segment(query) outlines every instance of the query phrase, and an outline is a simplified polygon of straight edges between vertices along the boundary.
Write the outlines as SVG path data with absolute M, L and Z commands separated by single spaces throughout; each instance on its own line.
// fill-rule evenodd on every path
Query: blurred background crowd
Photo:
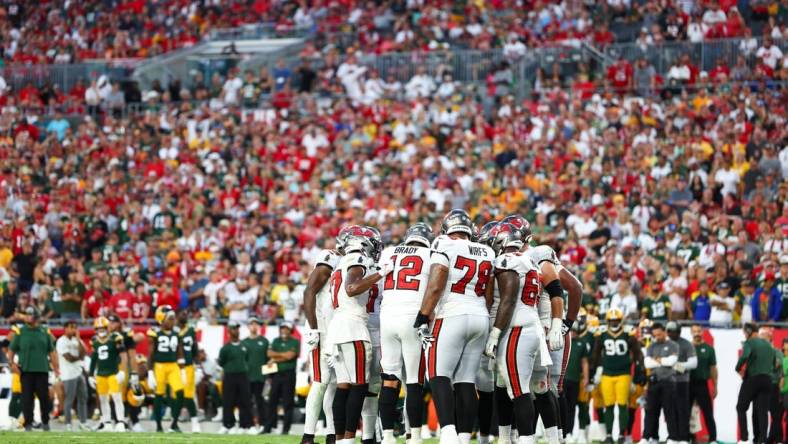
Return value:
M 107 75 L 85 76 L 65 90 L 57 82 L 0 80 L 0 322 L 12 322 L 28 305 L 36 305 L 47 319 L 88 319 L 112 313 L 135 324 L 149 320 L 159 304 L 190 309 L 195 318 L 243 321 L 254 315 L 266 322 L 301 321 L 302 292 L 318 251 L 333 247 L 333 238 L 344 224 L 361 223 L 378 227 L 387 243 L 398 243 L 408 225 L 420 220 L 439 225 L 440 216 L 452 208 L 468 208 L 477 225 L 518 212 L 531 221 L 537 243 L 550 243 L 585 285 L 584 305 L 601 315 L 612 306 L 623 309 L 627 319 L 692 319 L 726 325 L 746 321 L 788 321 L 788 191 L 786 2 L 659 0 L 473 2 L 409 1 L 96 1 L 0 2 L 0 57 L 8 69 L 77 61 L 152 57 L 196 44 L 217 30 L 265 21 L 282 35 L 303 28 L 315 34 L 297 55 L 256 69 L 227 68 L 139 85 Z M 452 65 L 416 66 L 408 79 L 381 73 L 364 59 L 374 54 L 449 52 L 458 49 L 501 49 L 504 59 L 483 71 L 475 84 L 454 79 Z M 638 56 L 613 51 L 608 65 L 579 61 L 569 71 L 557 62 L 540 68 L 532 78 L 515 80 L 514 63 L 533 49 L 563 42 L 603 49 L 615 42 L 628 42 L 644 50 Z M 655 65 L 648 50 L 666 42 L 699 42 L 738 37 L 732 50 L 705 64 L 687 52 L 672 57 L 669 66 Z M 661 316 L 650 309 L 656 300 L 668 301 Z

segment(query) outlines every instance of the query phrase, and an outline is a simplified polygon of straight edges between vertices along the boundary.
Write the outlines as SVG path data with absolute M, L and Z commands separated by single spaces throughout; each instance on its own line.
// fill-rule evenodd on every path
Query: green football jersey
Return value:
M 616 376 L 630 374 L 632 359 L 631 361 L 630 339 L 633 333 L 623 327 L 617 332 L 611 332 L 606 328 L 602 328 L 596 335 L 596 339 L 601 351 L 601 357 L 600 361 L 603 369 L 603 375 Z
M 180 340 L 182 344 L 185 363 L 185 365 L 192 365 L 194 362 L 194 355 L 197 350 L 195 346 L 197 344 L 196 331 L 192 326 L 188 326 L 182 329 L 179 329 L 179 334 Z
M 103 339 L 95 336 L 92 341 L 91 369 L 90 373 L 93 374 L 94 370 L 96 375 L 101 376 L 110 376 L 118 373 L 121 360 L 121 353 L 125 351 L 124 341 L 122 336 L 116 333 L 110 333 Z
M 153 362 L 164 363 L 172 363 L 177 362 L 177 354 L 179 342 L 179 335 L 174 329 L 170 331 L 165 331 L 159 328 L 150 328 L 147 334 L 149 338 L 153 338 L 155 342 L 155 347 L 152 354 L 152 358 Z
M 644 299 L 642 310 L 647 318 L 654 321 L 664 321 L 668 320 L 668 314 L 670 310 L 671 304 L 669 297 L 663 294 L 655 298 L 648 297 Z

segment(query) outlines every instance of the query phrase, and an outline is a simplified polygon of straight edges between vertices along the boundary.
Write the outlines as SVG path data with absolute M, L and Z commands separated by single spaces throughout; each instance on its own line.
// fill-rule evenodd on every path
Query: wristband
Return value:
M 422 325 L 426 324 L 430 321 L 428 315 L 425 315 L 420 312 L 419 312 L 414 323 L 414 328 L 418 328 Z
M 177 360 L 177 364 L 180 365 L 185 365 L 185 360 L 184 358 L 180 358 L 178 359 Z
M 564 318 L 563 323 L 567 332 L 571 330 L 575 321 L 573 320 L 565 319 Z

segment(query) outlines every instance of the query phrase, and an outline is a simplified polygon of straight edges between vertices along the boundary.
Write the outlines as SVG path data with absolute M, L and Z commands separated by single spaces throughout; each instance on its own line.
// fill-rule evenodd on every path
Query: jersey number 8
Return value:
M 493 267 L 491 261 L 484 261 L 478 262 L 475 260 L 460 256 L 458 256 L 455 263 L 455 269 L 466 270 L 465 275 L 457 282 L 451 286 L 451 293 L 465 294 L 466 287 L 472 280 L 475 274 L 477 276 L 477 282 L 474 288 L 474 291 L 478 297 L 484 297 Z M 477 274 L 478 267 L 478 276 Z

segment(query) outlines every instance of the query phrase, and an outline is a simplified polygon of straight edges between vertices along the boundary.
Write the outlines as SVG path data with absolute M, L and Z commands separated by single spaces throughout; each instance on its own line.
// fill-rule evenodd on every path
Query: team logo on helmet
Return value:
M 504 218 L 502 222 L 508 223 L 515 227 L 521 234 L 522 239 L 525 243 L 529 243 L 532 238 L 532 233 L 531 229 L 530 224 L 523 216 L 519 215 L 511 215 Z
M 171 306 L 167 305 L 162 305 L 156 309 L 155 316 L 155 320 L 161 325 L 166 319 L 175 317 L 175 313 Z
M 500 222 L 496 221 L 491 221 L 482 226 L 482 227 L 479 231 L 478 242 L 486 245 L 491 246 L 492 239 L 490 235 L 490 231 Z
M 491 247 L 492 247 L 496 254 L 501 254 L 508 248 L 513 247 L 519 250 L 523 247 L 524 243 L 522 239 L 521 234 L 515 227 L 508 223 L 502 222 L 491 229 L 489 233 Z

